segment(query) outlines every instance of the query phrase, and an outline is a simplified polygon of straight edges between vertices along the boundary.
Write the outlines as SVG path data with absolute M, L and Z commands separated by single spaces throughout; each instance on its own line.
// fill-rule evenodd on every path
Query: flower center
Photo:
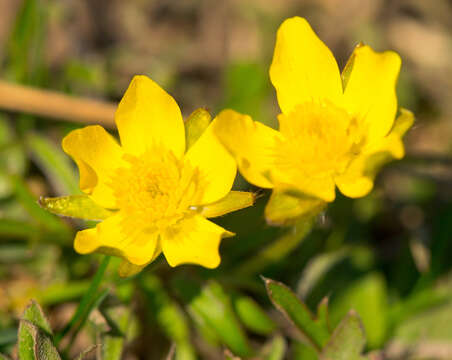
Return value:
M 359 154 L 365 141 L 364 133 L 356 118 L 351 116 L 344 110 L 329 102 L 320 104 L 312 102 L 307 102 L 296 107 L 293 112 L 287 115 L 282 114 L 279 116 L 280 130 L 286 140 L 280 144 L 284 157 L 277 162 L 277 166 L 284 168 L 299 169 L 303 172 L 313 177 L 317 176 L 332 175 L 343 173 L 352 159 Z
M 190 212 L 189 206 L 197 193 L 198 183 L 198 171 L 175 157 L 172 153 L 162 149 L 153 149 L 138 157 L 129 154 L 124 156 L 127 165 L 118 169 L 112 179 L 111 183 L 118 208 L 125 215 L 124 230 L 133 232 L 138 229 L 151 232 L 163 229 L 176 223 Z

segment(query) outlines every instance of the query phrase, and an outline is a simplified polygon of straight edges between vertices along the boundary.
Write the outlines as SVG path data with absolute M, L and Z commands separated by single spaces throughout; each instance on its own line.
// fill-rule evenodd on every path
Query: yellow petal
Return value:
M 176 266 L 187 263 L 198 264 L 208 268 L 216 268 L 220 263 L 219 246 L 222 238 L 228 236 L 232 236 L 233 234 L 219 226 L 199 215 L 197 215 L 183 221 L 179 224 L 167 230 L 162 236 L 162 246 L 163 252 L 170 266 Z
M 233 184 L 236 175 L 237 169 L 235 160 L 223 146 L 215 135 L 213 131 L 217 119 L 214 119 L 213 121 L 196 142 L 186 153 L 184 161 L 188 162 L 193 167 L 199 170 L 201 184 L 200 189 L 202 193 L 198 198 L 199 203 L 191 205 L 207 204 L 214 202 L 224 197 L 230 190 Z
M 274 161 L 278 146 L 278 141 L 282 140 L 282 135 L 277 131 L 258 122 L 253 121 L 250 116 L 241 114 L 232 110 L 224 110 L 218 115 L 214 130 L 216 135 L 229 152 L 233 155 L 236 160 L 241 173 L 250 183 L 263 188 L 272 188 L 273 185 L 269 179 L 270 170 L 274 167 Z
M 336 177 L 335 181 L 341 192 L 348 197 L 357 198 L 367 195 L 373 189 L 374 179 L 380 168 L 386 163 L 394 159 L 401 159 L 404 155 L 404 146 L 401 138 L 412 125 L 414 121 L 414 116 L 410 111 L 401 109 L 401 115 L 397 118 L 391 131 L 388 135 L 378 142 L 374 142 L 373 146 L 367 149 L 365 153 L 359 156 L 351 162 L 346 172 L 340 176 Z
M 116 112 L 115 118 L 123 148 L 128 153 L 139 155 L 156 146 L 163 146 L 168 149 L 173 151 L 177 157 L 181 157 L 185 150 L 185 136 L 183 120 L 179 107 L 174 99 L 152 80 L 145 76 L 135 76 L 120 103 Z
M 334 56 L 324 43 L 318 38 L 307 21 L 299 17 L 294 17 L 284 21 L 278 30 L 273 59 L 270 69 L 270 79 L 276 90 L 279 104 L 283 113 L 290 113 L 297 105 L 309 101 L 321 102 L 326 99 L 338 104 L 342 95 L 342 87 L 339 69 Z
M 211 218 L 221 216 L 253 205 L 255 200 L 255 195 L 250 192 L 234 191 L 230 191 L 225 197 L 218 201 L 211 204 L 206 205 L 202 206 L 200 214 L 205 217 Z
M 94 228 L 81 231 L 78 232 L 74 241 L 74 248 L 78 253 L 83 254 L 98 252 L 121 257 L 126 260 L 135 265 L 143 265 L 148 263 L 154 259 L 159 253 L 158 239 L 159 237 L 157 233 L 147 233 L 138 230 L 133 234 L 125 235 L 122 224 L 124 218 L 123 214 L 119 213 L 112 216 L 100 223 Z
M 100 205 L 107 208 L 115 208 L 115 200 L 111 188 L 108 184 L 115 170 L 121 165 L 123 152 L 121 148 L 112 136 L 105 131 L 101 126 L 94 125 L 72 131 L 63 139 L 62 144 L 63 149 L 68 155 L 72 157 L 79 167 L 80 177 L 80 187 L 82 191 L 91 195 L 94 201 Z
M 308 219 L 314 217 L 324 210 L 327 204 L 325 201 L 317 198 L 305 196 L 297 196 L 278 189 L 274 189 L 270 199 L 265 208 L 265 217 L 268 223 L 274 225 L 288 225 L 304 219 Z
M 386 136 L 393 125 L 397 109 L 396 84 L 401 64 L 401 59 L 397 53 L 389 51 L 381 53 L 374 52 L 369 46 L 357 46 L 352 55 L 352 68 L 346 86 L 344 94 L 344 107 L 353 115 L 365 124 L 368 130 L 368 141 L 371 142 Z

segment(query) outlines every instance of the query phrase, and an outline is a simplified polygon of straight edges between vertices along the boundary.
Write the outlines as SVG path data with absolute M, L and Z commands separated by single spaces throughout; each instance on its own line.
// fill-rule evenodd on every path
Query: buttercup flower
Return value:
M 218 247 L 222 238 L 233 234 L 206 219 L 251 205 L 254 197 L 249 193 L 230 191 L 236 174 L 236 163 L 214 136 L 212 127 L 218 119 L 214 119 L 209 126 L 210 116 L 204 109 L 196 110 L 188 120 L 185 129 L 180 110 L 174 99 L 150 79 L 144 76 L 135 76 L 117 109 L 115 118 L 121 145 L 100 126 L 90 126 L 70 132 L 62 141 L 63 150 L 74 159 L 78 166 L 80 174 L 80 189 L 89 196 L 49 199 L 44 199 L 40 202 L 47 208 L 60 214 L 103 219 L 96 227 L 77 232 L 74 247 L 77 252 L 84 254 L 96 251 L 119 256 L 124 259 L 119 272 L 126 276 L 137 271 L 157 257 L 162 251 L 171 267 L 188 262 L 214 269 L 220 262 Z
M 237 161 L 241 173 L 250 182 L 260 187 L 274 189 L 266 210 L 267 221 L 274 223 L 283 223 L 306 214 L 318 212 L 325 204 L 334 200 L 336 185 L 344 195 L 354 198 L 365 196 L 371 191 L 377 170 L 385 162 L 393 158 L 398 159 L 404 157 L 404 147 L 401 138 L 413 123 L 413 114 L 404 109 L 396 120 L 397 102 L 395 87 L 401 64 L 399 55 L 391 51 L 379 53 L 364 45 L 357 45 L 341 75 L 335 59 L 331 52 L 316 35 L 306 20 L 298 16 L 285 20 L 278 30 L 274 55 L 270 70 L 270 79 L 276 90 L 279 105 L 282 112 L 278 117 L 279 131 L 254 121 L 248 116 L 226 109 L 215 126 L 215 133 Z

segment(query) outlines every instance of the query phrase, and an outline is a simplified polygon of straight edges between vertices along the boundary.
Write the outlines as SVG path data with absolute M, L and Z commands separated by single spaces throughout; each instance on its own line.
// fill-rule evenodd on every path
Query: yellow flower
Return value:
M 270 79 L 275 88 L 282 113 L 278 116 L 279 131 L 254 121 L 248 116 L 229 110 L 224 111 L 215 126 L 215 133 L 237 161 L 240 171 L 248 181 L 260 187 L 273 189 L 272 196 L 265 210 L 268 222 L 283 223 L 292 218 L 318 211 L 327 203 L 334 201 L 336 185 L 344 195 L 354 198 L 364 196 L 371 191 L 377 170 L 382 164 L 392 158 L 401 159 L 404 155 L 404 147 L 401 138 L 413 122 L 413 115 L 407 110 L 401 110 L 401 115 L 395 120 L 397 105 L 395 87 L 401 64 L 399 55 L 390 51 L 379 53 L 364 45 L 357 46 L 341 75 L 335 59 L 331 52 L 316 35 L 306 20 L 298 16 L 285 20 L 278 30 L 273 60 L 270 70 Z
M 214 136 L 212 128 L 217 119 L 210 122 L 210 116 L 205 110 L 199 109 L 190 116 L 185 129 L 180 109 L 174 99 L 150 79 L 144 76 L 135 76 L 117 109 L 115 118 L 121 145 L 100 126 L 89 126 L 73 131 L 64 138 L 62 144 L 64 151 L 74 159 L 78 166 L 80 174 L 80 189 L 90 197 L 76 196 L 41 200 L 41 204 L 51 211 L 64 215 L 103 219 L 96 227 L 78 232 L 74 243 L 75 251 L 84 254 L 96 251 L 119 256 L 124 259 L 120 271 L 123 275 L 129 275 L 139 270 L 158 256 L 162 251 L 171 267 L 187 262 L 213 268 L 220 264 L 219 245 L 222 237 L 234 235 L 207 219 L 251 205 L 253 201 L 253 194 L 230 191 L 236 174 L 236 163 Z

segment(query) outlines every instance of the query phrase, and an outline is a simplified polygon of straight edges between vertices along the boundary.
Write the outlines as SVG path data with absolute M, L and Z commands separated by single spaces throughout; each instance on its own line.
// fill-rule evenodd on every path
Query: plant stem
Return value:
M 110 260 L 110 256 L 105 256 L 99 266 L 95 274 L 87 291 L 82 298 L 78 306 L 76 311 L 69 322 L 61 332 L 57 335 L 55 339 L 55 343 L 57 346 L 64 337 L 73 329 L 74 333 L 71 338 L 75 338 L 76 333 L 80 330 L 87 318 L 89 313 L 92 309 L 92 305 L 99 297 L 97 293 Z

